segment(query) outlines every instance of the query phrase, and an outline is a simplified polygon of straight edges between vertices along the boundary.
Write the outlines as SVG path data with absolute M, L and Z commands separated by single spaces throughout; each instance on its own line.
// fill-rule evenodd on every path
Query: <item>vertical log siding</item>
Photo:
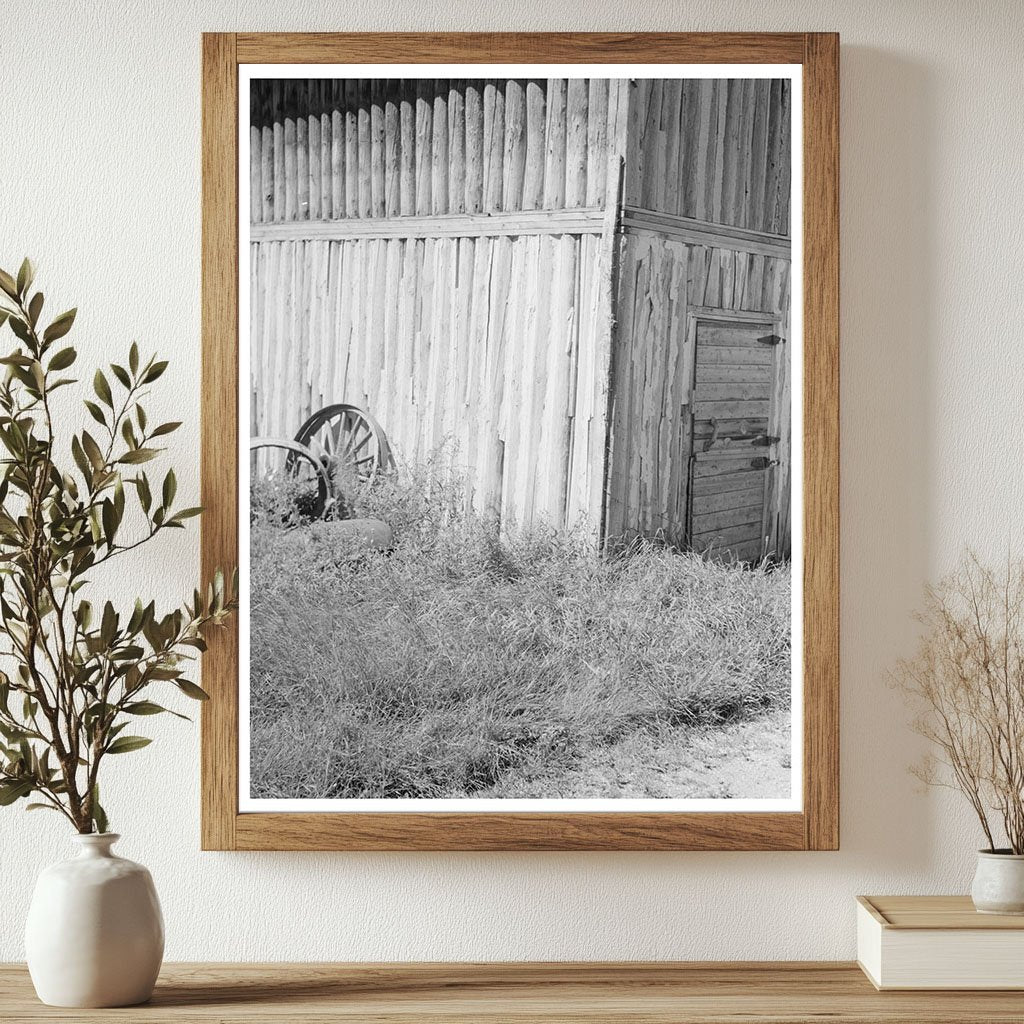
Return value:
M 433 463 L 465 480 L 467 501 L 509 523 L 599 527 L 602 512 L 610 331 L 611 236 L 598 220 L 586 230 L 512 234 L 508 215 L 604 209 L 609 177 L 609 137 L 625 142 L 627 82 L 525 80 L 458 81 L 260 81 L 252 86 L 251 220 L 255 228 L 282 225 L 284 233 L 256 231 L 251 248 L 251 431 L 262 436 L 291 437 L 307 415 L 330 402 L 349 401 L 369 408 L 385 429 L 401 465 Z M 383 225 L 406 218 L 418 226 L 414 237 L 397 237 Z
M 250 94 L 251 198 L 251 222 L 502 212 L 604 205 L 606 174 L 604 154 L 608 136 L 609 90 L 619 85 L 608 80 L 268 80 L 253 80 Z

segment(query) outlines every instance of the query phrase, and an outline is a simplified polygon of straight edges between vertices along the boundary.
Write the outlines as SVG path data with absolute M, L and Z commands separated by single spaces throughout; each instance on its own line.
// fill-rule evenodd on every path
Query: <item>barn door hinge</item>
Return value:
M 757 337 L 757 342 L 761 344 L 772 346 L 782 343 L 784 339 L 780 335 L 774 334 L 768 335 Z
M 762 434 L 753 438 L 750 442 L 752 446 L 759 447 L 769 447 L 780 442 L 781 437 L 772 435 Z
M 770 459 L 766 457 L 758 457 L 751 460 L 750 465 L 754 469 L 764 470 L 779 464 L 779 460 Z

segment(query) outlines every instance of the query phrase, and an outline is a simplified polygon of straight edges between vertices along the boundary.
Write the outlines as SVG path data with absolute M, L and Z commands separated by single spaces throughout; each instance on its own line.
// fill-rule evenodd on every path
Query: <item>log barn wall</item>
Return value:
M 781 439 L 769 452 L 776 464 L 769 472 L 765 521 L 760 526 L 760 552 L 788 558 L 790 545 L 789 326 L 790 284 L 789 206 L 790 82 L 778 80 L 693 80 L 681 82 L 639 81 L 633 85 L 630 103 L 615 305 L 609 471 L 605 530 L 606 536 L 662 536 L 675 543 L 688 544 L 703 539 L 691 535 L 690 502 L 691 453 L 703 450 L 706 440 L 694 437 L 695 319 L 705 310 L 772 319 L 775 326 L 762 332 L 781 336 L 767 432 Z M 751 458 L 770 454 L 761 448 L 751 452 Z M 743 557 L 757 557 L 746 543 Z
M 406 466 L 433 460 L 460 472 L 472 503 L 521 524 L 598 525 L 603 507 L 614 215 L 626 126 L 627 83 L 606 80 L 392 81 L 254 81 L 251 114 L 251 432 L 289 438 L 309 413 L 331 402 L 355 402 L 374 413 Z

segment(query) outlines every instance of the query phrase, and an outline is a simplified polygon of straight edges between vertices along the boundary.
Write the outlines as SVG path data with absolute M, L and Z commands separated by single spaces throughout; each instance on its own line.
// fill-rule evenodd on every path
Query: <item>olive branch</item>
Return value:
M 109 600 L 95 606 L 87 598 L 90 573 L 200 514 L 200 507 L 175 507 L 177 482 L 169 468 L 157 488 L 142 467 L 162 454 L 158 442 L 181 426 L 178 422 L 149 424 L 142 401 L 169 364 L 153 356 L 143 361 L 134 342 L 124 363 L 96 370 L 85 408 L 97 427 L 69 435 L 70 465 L 60 455 L 51 402 L 53 393 L 78 381 L 65 374 L 78 360 L 74 347 L 56 344 L 71 331 L 77 310 L 67 310 L 42 328 L 43 292 L 33 291 L 34 267 L 26 258 L 15 276 L 0 270 L 0 328 L 10 326 L 17 346 L 0 360 L 4 372 L 0 390 L 0 662 L 12 671 L 0 671 L 0 807 L 25 798 L 29 809 L 52 809 L 64 815 L 81 834 L 109 829 L 99 795 L 100 767 L 106 757 L 147 747 L 152 739 L 125 732 L 135 719 L 164 713 L 186 718 L 149 697 L 157 685 L 172 686 L 192 699 L 207 700 L 207 694 L 184 674 L 206 646 L 202 633 L 209 627 L 223 625 L 236 606 L 237 574 L 226 587 L 223 572 L 180 607 L 160 616 L 153 601 L 136 600 L 130 612 L 120 612 Z M 141 525 L 129 531 L 125 519 Z

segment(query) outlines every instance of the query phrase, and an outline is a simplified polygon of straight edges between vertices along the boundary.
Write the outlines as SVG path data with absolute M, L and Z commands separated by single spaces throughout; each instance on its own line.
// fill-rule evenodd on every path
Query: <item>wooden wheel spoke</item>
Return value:
M 320 466 L 331 476 L 342 466 L 350 466 L 363 484 L 371 480 L 378 471 L 394 469 L 394 464 L 383 431 L 370 415 L 356 406 L 340 403 L 327 406 L 310 416 L 301 427 L 295 439 L 298 444 L 307 446 L 317 456 Z

